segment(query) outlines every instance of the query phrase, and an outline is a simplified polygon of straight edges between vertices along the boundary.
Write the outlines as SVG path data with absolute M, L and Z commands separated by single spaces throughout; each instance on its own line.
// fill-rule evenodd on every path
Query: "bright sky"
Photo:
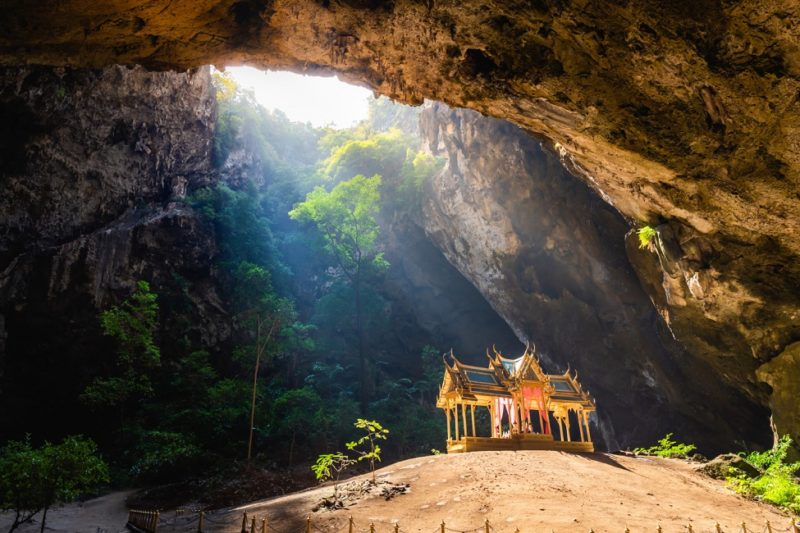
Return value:
M 346 128 L 367 117 L 367 103 L 372 94 L 369 90 L 344 83 L 333 77 L 328 78 L 307 76 L 281 71 L 263 71 L 250 67 L 229 67 L 225 69 L 241 87 L 252 89 L 258 102 L 269 109 L 278 109 L 284 112 L 291 120 L 304 123 L 309 122 L 315 126 L 333 125 L 338 128 Z

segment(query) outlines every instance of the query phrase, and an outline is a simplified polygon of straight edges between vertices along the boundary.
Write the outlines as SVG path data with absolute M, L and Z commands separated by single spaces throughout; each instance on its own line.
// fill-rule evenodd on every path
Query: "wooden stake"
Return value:
M 688 523 L 688 533 L 693 533 L 693 530 L 691 522 L 689 525 Z
M 254 515 L 252 518 L 250 531 L 252 532 L 250 533 L 256 533 L 256 519 Z
M 204 526 L 204 512 L 200 510 L 199 516 L 198 527 L 197 531 L 202 533 Z
M 717 522 L 716 521 L 715 526 L 716 533 L 722 533 L 721 527 L 719 523 Z
M 490 533 L 490 525 L 488 520 L 489 519 L 485 520 L 485 533 Z
M 267 533 L 267 517 L 265 516 L 262 520 L 262 522 L 261 533 Z
M 446 522 L 442 521 L 441 526 L 441 533 L 445 533 L 445 523 Z
M 741 525 L 742 531 L 743 533 L 747 533 L 746 525 L 745 522 L 742 522 Z
M 399 533 L 399 523 L 396 522 L 395 525 L 394 529 L 395 533 Z
M 370 526 L 370 533 L 375 533 L 375 530 L 374 523 L 371 523 Z
M 657 531 L 658 533 L 662 533 L 662 527 L 660 523 L 657 526 Z
M 351 515 L 349 518 L 349 527 L 348 532 L 350 533 L 354 533 L 354 523 L 353 518 Z
M 247 515 L 246 510 L 243 514 L 241 529 L 241 533 L 247 533 Z
M 157 533 L 158 526 L 160 519 L 160 511 L 156 511 L 154 517 L 154 522 L 152 530 L 153 533 Z
M 772 530 L 771 525 L 769 520 L 767 520 L 765 524 L 768 533 L 772 533 Z
M 306 533 L 311 533 L 311 520 L 310 516 L 311 515 L 307 516 L 306 529 Z

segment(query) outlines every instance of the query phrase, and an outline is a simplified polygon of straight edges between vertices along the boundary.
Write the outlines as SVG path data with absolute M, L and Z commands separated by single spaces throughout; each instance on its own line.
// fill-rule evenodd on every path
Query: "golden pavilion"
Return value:
M 576 371 L 573 377 L 569 369 L 562 375 L 545 374 L 533 349 L 528 344 L 523 355 L 515 359 L 507 358 L 493 348 L 493 356 L 487 349 L 488 367 L 473 366 L 460 362 L 451 351 L 444 356 L 444 377 L 437 400 L 437 406 L 445 411 L 447 423 L 447 453 L 493 450 L 560 450 L 578 452 L 594 452 L 589 423 L 589 415 L 596 410 L 595 400 L 580 386 Z M 482 407 L 489 411 L 478 411 L 476 427 L 476 408 Z

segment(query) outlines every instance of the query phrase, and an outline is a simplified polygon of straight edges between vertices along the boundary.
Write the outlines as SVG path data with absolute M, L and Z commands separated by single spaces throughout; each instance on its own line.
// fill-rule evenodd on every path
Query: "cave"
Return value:
M 799 381 L 800 295 L 798 101 L 800 6 L 792 2 L 600 1 L 580 4 L 552 1 L 484 5 L 476 2 L 210 1 L 161 4 L 127 0 L 101 4 L 68 0 L 53 10 L 14 0 L 6 4 L 0 28 L 4 122 L 23 121 L 28 125 L 12 135 L 3 130 L 3 187 L 4 227 L 1 346 L 10 351 L 20 295 L 65 290 L 65 301 L 89 314 L 116 290 L 118 259 L 137 246 L 132 274 L 152 273 L 160 251 L 171 246 L 169 228 L 200 224 L 180 210 L 136 213 L 137 221 L 116 219 L 134 197 L 166 210 L 185 182 L 201 185 L 215 179 L 205 164 L 213 106 L 204 65 L 248 65 L 335 76 L 410 105 L 436 100 L 422 112 L 421 131 L 430 148 L 448 161 L 423 205 L 426 222 L 411 235 L 447 260 L 428 269 L 455 268 L 482 296 L 481 309 L 500 318 L 518 340 L 536 342 L 559 370 L 571 363 L 599 378 L 587 384 L 599 398 L 599 426 L 608 448 L 633 446 L 678 427 L 709 452 L 768 445 L 774 434 L 800 438 Z M 108 143 L 107 160 L 90 160 L 80 185 L 101 181 L 111 193 L 107 199 L 86 191 L 85 202 L 63 193 L 74 186 L 64 171 L 82 158 L 78 148 L 65 161 L 51 138 L 38 146 L 39 170 L 14 155 L 43 138 L 73 97 L 123 101 L 134 114 L 110 124 L 108 136 L 72 140 L 75 144 Z M 140 97 L 175 110 L 185 128 L 173 128 L 141 113 Z M 199 226 L 184 266 L 196 273 L 206 268 L 210 246 Z M 68 262 L 36 255 L 24 268 L 9 265 L 30 251 L 71 247 Z M 97 264 L 93 279 L 58 286 L 77 262 Z M 48 125 L 21 112 L 20 98 L 34 111 L 53 120 Z M 651 246 L 640 248 L 636 230 L 653 230 Z M 38 178 L 24 187 L 7 177 L 33 172 Z M 53 380 L 58 364 L 42 360 L 43 374 Z M 225 331 L 198 327 L 198 337 L 224 336 Z M 35 232 L 24 221 L 45 220 L 52 219 Z M 148 180 L 132 184 L 125 174 L 148 175 Z M 213 297 L 197 304 L 218 313 Z M 116 233 L 92 233 L 114 221 Z M 25 321 L 29 337 L 37 336 L 36 324 Z M 148 93 L 159 83 L 174 90 Z M 158 156 L 127 159 L 128 152 Z M 111 175 L 101 167 L 120 165 Z M 71 223 L 57 214 L 71 212 Z M 53 191 L 47 202 L 39 192 Z

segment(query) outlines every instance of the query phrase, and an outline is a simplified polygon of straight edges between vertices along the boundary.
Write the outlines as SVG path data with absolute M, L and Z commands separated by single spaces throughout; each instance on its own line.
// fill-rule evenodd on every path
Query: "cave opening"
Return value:
M 283 105 L 260 98 L 270 95 L 269 75 L 255 71 L 199 69 L 188 73 L 154 73 L 126 66 L 65 73 L 43 68 L 3 70 L 5 87 L 23 87 L 34 71 L 38 91 L 4 93 L 0 107 L 41 123 L 37 108 L 51 126 L 28 130 L 13 147 L 15 162 L 2 190 L 34 192 L 7 196 L 8 256 L 13 260 L 1 299 L 0 326 L 3 365 L 0 416 L 13 422 L 0 429 L 0 440 L 21 438 L 38 421 L 37 439 L 58 439 L 77 430 L 92 436 L 130 478 L 150 484 L 180 479 L 219 460 L 240 457 L 252 433 L 253 458 L 291 469 L 353 436 L 352 419 L 359 415 L 381 420 L 396 436 L 385 448 L 387 461 L 440 450 L 445 425 L 432 406 L 441 377 L 441 354 L 450 348 L 481 365 L 485 348 L 493 344 L 513 357 L 525 339 L 536 341 L 553 371 L 580 368 L 602 411 L 592 430 L 610 450 L 650 442 L 677 426 L 684 438 L 714 452 L 732 442 L 763 443 L 769 435 L 766 413 L 751 400 L 716 383 L 708 366 L 693 360 L 662 325 L 625 249 L 631 224 L 572 172 L 555 152 L 512 124 L 432 101 L 416 108 L 373 97 L 363 88 L 345 88 L 336 78 L 312 79 L 282 72 L 272 79 L 285 89 Z M 114 355 L 120 348 L 97 315 L 130 300 L 142 280 L 157 299 L 159 364 L 136 374 L 149 382 L 147 394 L 91 404 L 92 385 L 121 377 Z M 339 187 L 364 194 L 374 205 L 362 205 L 372 236 L 357 289 L 351 265 L 316 214 L 331 207 L 330 194 Z M 267 337 L 255 388 L 258 408 L 251 424 L 247 407 L 258 344 Z M 721 419 L 709 420 L 695 405 L 711 400 Z M 492 73 L 480 54 L 469 55 L 484 77 Z M 78 335 L 82 342 L 62 347 L 56 339 Z M 42 367 L 54 369 L 46 381 L 35 378 Z M 310 483 L 307 470 L 292 483 Z

